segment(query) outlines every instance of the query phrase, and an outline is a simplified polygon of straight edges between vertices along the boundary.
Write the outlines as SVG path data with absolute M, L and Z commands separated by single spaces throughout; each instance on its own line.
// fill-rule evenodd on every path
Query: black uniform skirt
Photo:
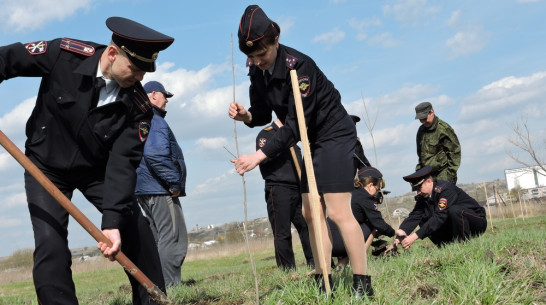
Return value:
M 357 135 L 355 125 L 352 119 L 349 115 L 345 115 L 342 119 L 326 128 L 322 128 L 318 133 L 315 140 L 310 140 L 311 151 L 316 182 L 319 193 L 331 193 L 352 192 L 354 189 L 354 180 L 356 172 L 356 165 L 354 156 L 354 152 L 356 147 Z M 309 191 L 305 167 L 303 165 L 302 172 L 301 193 L 308 193 Z

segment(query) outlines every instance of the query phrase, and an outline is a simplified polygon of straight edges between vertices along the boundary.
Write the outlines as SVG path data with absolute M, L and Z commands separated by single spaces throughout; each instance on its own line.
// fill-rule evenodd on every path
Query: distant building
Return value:
M 509 169 L 505 170 L 505 174 L 507 186 L 508 190 L 519 188 L 519 189 L 523 190 L 523 195 L 524 199 L 529 199 L 545 197 L 546 195 L 546 172 L 542 168 L 538 166 L 528 167 L 513 169 Z
M 504 171 L 508 190 L 511 190 L 515 188 L 528 189 L 542 187 L 546 187 L 546 173 L 542 168 L 538 166 L 528 167 L 512 169 L 508 169 Z

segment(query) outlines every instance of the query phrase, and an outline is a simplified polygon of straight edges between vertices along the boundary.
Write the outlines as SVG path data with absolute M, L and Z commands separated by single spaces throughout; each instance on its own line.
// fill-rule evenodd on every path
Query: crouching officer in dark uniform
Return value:
M 25 153 L 69 199 L 77 188 L 102 214 L 102 232 L 113 243 L 112 248 L 101 242 L 98 247 L 111 261 L 120 249 L 161 289 L 165 291 L 159 258 L 152 234 L 135 201 L 134 193 L 136 174 L 153 113 L 148 98 L 140 83 L 145 73 L 155 71 L 155 61 L 159 51 L 166 49 L 174 39 L 136 22 L 118 17 L 111 17 L 105 23 L 113 33 L 109 46 L 66 38 L 22 44 L 18 43 L 0 47 L 0 81 L 22 76 L 42 78 L 35 106 L 26 126 Z M 78 304 L 71 272 L 71 256 L 67 240 L 68 213 L 43 188 L 29 173 L 25 171 L 25 185 L 28 205 L 34 232 L 35 243 L 33 277 L 39 304 Z M 133 291 L 133 304 L 157 304 L 149 300 L 146 290 L 129 275 Z
M 290 150 L 286 150 L 278 155 L 261 163 L 259 166 L 262 176 L 265 181 L 265 198 L 267 205 L 267 210 L 270 223 L 274 236 L 274 241 L 275 255 L 277 266 L 282 269 L 295 269 L 296 266 L 292 244 L 291 222 L 298 232 L 302 247 L 306 260 L 307 266 L 314 266 L 313 256 L 309 238 L 309 234 L 307 225 L 302 213 L 302 201 L 299 184 L 300 177 Z M 269 126 L 261 130 L 256 139 L 256 149 L 260 149 L 266 146 L 268 141 L 282 126 L 282 122 L 278 119 Z M 297 166 L 301 168 L 302 160 L 300 148 L 294 146 L 294 156 L 298 162 Z
M 439 180 L 434 182 L 431 177 L 431 166 L 425 166 L 414 173 L 402 178 L 411 184 L 413 191 L 417 191 L 416 202 L 414 209 L 395 232 L 398 237 L 403 237 L 401 244 L 406 249 L 410 247 L 416 239 L 429 237 L 432 242 L 439 247 L 445 244 L 455 241 L 466 240 L 472 237 L 480 235 L 485 232 L 487 225 L 485 209 L 478 204 L 476 200 L 471 197 L 465 192 L 450 182 Z M 418 224 L 420 229 L 411 234 Z M 395 243 L 400 243 L 398 238 Z

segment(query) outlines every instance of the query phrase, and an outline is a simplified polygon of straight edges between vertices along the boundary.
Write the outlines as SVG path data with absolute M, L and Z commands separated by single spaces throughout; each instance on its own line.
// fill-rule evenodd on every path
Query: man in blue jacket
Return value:
M 187 230 L 181 205 L 178 196 L 185 196 L 186 168 L 182 151 L 178 144 L 174 135 L 164 118 L 166 114 L 166 106 L 168 99 L 174 95 L 166 90 L 162 84 L 156 81 L 150 81 L 143 86 L 153 106 L 154 114 L 150 131 L 144 147 L 144 153 L 137 171 L 137 181 L 135 193 L 139 203 L 147 216 L 158 247 L 162 269 L 166 286 L 179 284 L 181 280 L 181 267 L 186 256 L 188 243 Z

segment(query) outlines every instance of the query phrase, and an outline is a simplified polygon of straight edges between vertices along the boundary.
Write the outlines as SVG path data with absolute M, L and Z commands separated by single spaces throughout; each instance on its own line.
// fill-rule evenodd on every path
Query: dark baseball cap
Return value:
M 155 63 L 159 52 L 165 49 L 173 43 L 174 38 L 161 33 L 132 20 L 121 17 L 111 17 L 106 20 L 107 27 L 113 32 L 112 37 L 112 41 L 127 54 L 130 61 L 140 69 L 147 72 L 155 72 Z
M 415 119 L 417 119 L 421 120 L 426 118 L 432 109 L 432 106 L 430 102 L 422 102 L 415 107 L 416 114 Z
M 166 98 L 169 98 L 173 96 L 174 94 L 166 90 L 163 85 L 159 82 L 155 81 L 148 81 L 143 87 L 146 93 L 148 94 L 154 92 L 160 92 L 164 94 Z

